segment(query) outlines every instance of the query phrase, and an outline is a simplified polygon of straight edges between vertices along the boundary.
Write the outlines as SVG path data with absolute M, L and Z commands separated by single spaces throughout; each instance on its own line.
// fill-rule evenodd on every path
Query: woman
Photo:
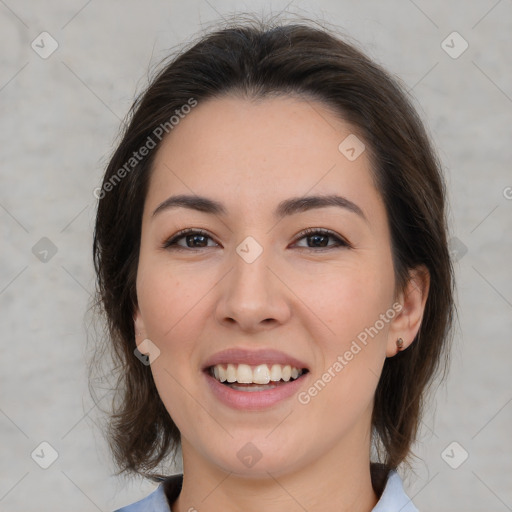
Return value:
M 436 157 L 418 115 L 395 80 L 361 52 L 329 31 L 305 24 L 269 26 L 262 22 L 246 22 L 207 34 L 167 64 L 133 106 L 131 119 L 107 168 L 102 187 L 95 192 L 99 200 L 94 242 L 99 304 L 105 314 L 119 378 L 118 397 L 109 430 L 112 452 L 121 472 L 136 472 L 161 483 L 157 489 L 143 500 L 120 511 L 260 511 L 416 511 L 403 489 L 397 467 L 408 458 L 416 435 L 425 394 L 446 353 L 453 313 L 453 273 L 447 246 L 444 184 Z M 152 472 L 181 448 L 184 473 L 173 476 Z

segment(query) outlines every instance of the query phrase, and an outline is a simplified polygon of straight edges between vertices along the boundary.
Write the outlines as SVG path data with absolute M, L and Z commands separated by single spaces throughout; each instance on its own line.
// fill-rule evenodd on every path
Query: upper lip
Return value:
M 246 364 L 250 365 L 271 364 L 289 365 L 301 369 L 308 369 L 307 364 L 283 352 L 271 349 L 250 350 L 237 348 L 230 348 L 217 353 L 208 358 L 203 367 L 203 371 L 218 364 Z

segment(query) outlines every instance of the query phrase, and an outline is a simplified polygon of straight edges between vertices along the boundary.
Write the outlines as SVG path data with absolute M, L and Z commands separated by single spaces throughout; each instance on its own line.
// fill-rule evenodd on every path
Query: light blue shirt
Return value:
M 401 478 L 396 471 L 390 471 L 384 490 L 377 504 L 372 510 L 372 512 L 419 512 L 410 499 L 405 493 Z M 145 498 L 137 502 L 118 509 L 113 512 L 172 512 L 164 492 L 164 483 L 162 482 L 152 493 Z

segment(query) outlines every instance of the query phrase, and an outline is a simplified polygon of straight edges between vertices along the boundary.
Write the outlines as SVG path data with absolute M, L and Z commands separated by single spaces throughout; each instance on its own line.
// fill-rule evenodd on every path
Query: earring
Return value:
M 396 343 L 398 350 L 399 351 L 403 349 L 404 341 L 401 337 L 397 339 Z

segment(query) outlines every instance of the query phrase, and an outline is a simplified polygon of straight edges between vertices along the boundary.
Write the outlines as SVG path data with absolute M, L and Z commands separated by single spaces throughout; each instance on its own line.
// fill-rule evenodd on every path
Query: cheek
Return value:
M 140 312 L 143 319 L 147 337 L 155 343 L 161 352 L 151 365 L 151 369 L 158 392 L 171 417 L 180 430 L 186 429 L 191 417 L 200 417 L 200 410 L 191 396 L 197 396 L 197 374 L 194 370 L 196 365 L 195 353 L 197 341 L 201 334 L 202 323 L 208 316 L 200 299 L 212 287 L 208 283 L 208 279 L 188 279 L 184 272 L 161 261 L 140 260 L 137 282 L 137 293 Z
M 178 426 L 182 418 L 195 413 L 194 405 L 186 391 L 193 392 L 197 384 L 200 365 L 197 350 L 197 342 L 204 330 L 204 324 L 210 316 L 205 309 L 207 301 L 203 300 L 212 286 L 208 278 L 204 279 L 187 275 L 181 270 L 164 262 L 153 261 L 141 262 L 137 283 L 137 291 L 140 310 L 147 336 L 160 350 L 159 356 L 150 366 L 159 393 L 168 410 Z
M 172 267 L 164 262 L 152 260 L 147 262 L 141 261 L 137 281 L 137 294 L 140 310 L 148 337 L 153 337 L 154 341 L 166 344 L 178 338 L 177 334 L 186 323 L 188 329 L 198 324 L 199 320 L 191 322 L 190 319 L 199 315 L 201 311 L 201 305 L 199 299 L 205 295 L 210 287 L 207 280 L 190 277 L 184 272 L 178 268 Z
M 390 261 L 384 258 L 372 260 L 370 259 L 335 269 L 327 276 L 310 280 L 307 290 L 308 303 L 312 304 L 316 315 L 328 329 L 322 328 L 323 336 L 316 337 L 315 342 L 322 352 L 322 366 L 319 370 L 318 378 L 326 385 L 320 384 L 316 387 L 323 390 L 316 405 L 328 415 L 333 403 L 339 404 L 343 409 L 345 418 L 356 418 L 370 403 L 374 394 L 386 355 L 387 335 L 390 323 L 396 312 L 392 309 L 394 280 L 393 269 Z
M 333 403 L 337 403 L 344 408 L 349 417 L 357 417 L 370 403 L 374 394 L 386 355 L 387 333 L 395 312 L 392 307 L 393 300 L 394 278 L 391 262 L 384 258 L 372 264 L 368 261 L 361 265 L 353 266 L 334 273 L 325 288 L 316 292 L 322 306 L 320 310 L 330 328 L 329 334 L 323 338 L 324 367 L 322 379 L 328 381 L 322 401 L 327 415 Z
M 328 272 L 316 275 L 310 271 L 308 279 L 304 280 L 303 275 L 297 277 L 294 289 L 298 291 L 298 295 L 306 298 L 305 303 L 310 306 L 315 315 L 328 329 L 322 329 L 325 333 L 332 350 L 341 349 L 349 341 L 357 337 L 359 333 L 372 326 L 392 305 L 394 281 L 392 270 L 385 265 L 368 261 L 361 261 L 356 263 L 333 267 Z

